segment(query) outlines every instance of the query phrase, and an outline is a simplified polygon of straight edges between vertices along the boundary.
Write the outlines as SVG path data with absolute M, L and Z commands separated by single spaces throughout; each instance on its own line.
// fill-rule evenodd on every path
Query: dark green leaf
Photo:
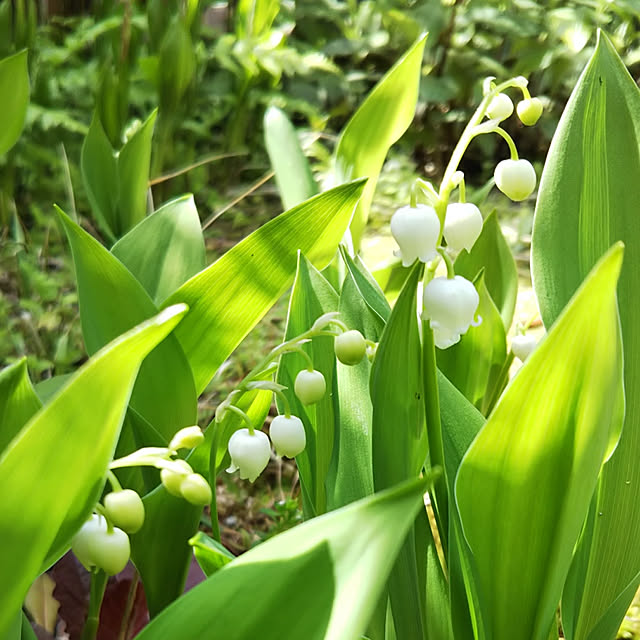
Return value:
M 4 155 L 17 141 L 23 129 L 29 100 L 29 81 L 27 61 L 27 49 L 16 54 L 0 60 L 0 95 L 2 99 L 0 110 L 0 157 Z

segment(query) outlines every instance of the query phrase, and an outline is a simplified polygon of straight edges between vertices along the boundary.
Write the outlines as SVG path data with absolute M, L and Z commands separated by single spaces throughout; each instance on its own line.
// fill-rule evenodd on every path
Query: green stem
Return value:
M 441 249 L 437 250 L 442 257 L 445 263 L 447 271 L 447 278 L 451 279 L 455 277 L 455 271 L 453 262 L 451 258 L 447 253 L 445 249 L 441 248 Z
M 249 417 L 243 410 L 238 407 L 234 405 L 230 404 L 227 409 L 237 414 L 246 422 L 250 435 L 254 435 L 255 431 L 252 421 Z
M 97 634 L 99 623 L 99 614 L 108 578 L 107 574 L 101 570 L 91 571 L 90 596 L 88 614 L 84 627 L 82 635 L 82 640 L 95 640 Z
M 114 492 L 121 491 L 122 491 L 122 487 L 117 478 L 114 472 L 109 469 L 107 472 L 107 478 Z
M 502 137 L 506 141 L 508 145 L 510 150 L 511 160 L 518 160 L 519 158 L 517 150 L 515 143 L 509 134 L 500 127 L 496 127 L 495 132 Z
M 483 415 L 487 416 L 492 412 L 500 397 L 506 385 L 508 379 L 509 371 L 514 359 L 514 355 L 512 351 L 510 351 L 500 372 L 496 379 L 495 383 L 485 396 L 485 401 L 482 406 L 482 411 Z
M 280 390 L 274 390 L 274 394 L 280 399 L 283 405 L 284 409 L 284 415 L 287 419 L 291 417 L 291 411 L 290 404 L 288 400 L 286 395 Z
M 435 481 L 433 495 L 433 506 L 445 558 L 447 557 L 448 529 L 448 501 L 449 501 L 440 413 L 436 355 L 432 329 L 428 321 L 423 321 L 423 375 L 425 414 L 429 450 L 428 457 L 428 465 L 430 469 L 438 466 L 442 468 L 442 472 Z

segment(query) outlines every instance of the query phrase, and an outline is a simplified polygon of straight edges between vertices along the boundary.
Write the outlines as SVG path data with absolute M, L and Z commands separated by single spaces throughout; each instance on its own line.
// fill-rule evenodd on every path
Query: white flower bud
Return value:
M 90 570 L 96 565 L 89 551 L 89 540 L 97 533 L 107 531 L 107 524 L 106 520 L 103 516 L 93 513 L 90 518 L 86 521 L 72 539 L 71 548 L 78 559 L 87 570 Z
M 509 159 L 500 162 L 496 167 L 494 173 L 495 182 L 498 188 L 513 201 L 521 201 L 525 199 L 534 191 L 536 184 L 536 176 L 535 171 L 530 162 L 524 159 L 515 160 Z
M 435 258 L 437 254 L 437 243 L 440 232 L 440 222 L 434 208 L 423 204 L 419 204 L 414 207 L 406 206 L 397 210 L 391 218 L 391 232 L 399 247 L 399 252 L 395 253 L 401 258 L 403 266 L 408 267 L 417 259 L 426 263 Z
M 93 533 L 88 541 L 88 552 L 95 566 L 105 571 L 109 575 L 114 575 L 121 572 L 126 566 L 130 556 L 130 543 L 129 538 L 125 532 L 117 527 L 113 527 L 112 531 L 106 530 L 100 530 Z
M 122 529 L 128 533 L 135 533 L 141 529 L 143 525 L 145 517 L 145 510 L 144 505 L 138 493 L 130 489 L 124 489 L 107 494 L 104 499 L 104 508 L 107 516 L 113 524 Z
M 481 320 L 474 322 L 474 318 L 479 302 L 479 296 L 471 281 L 457 275 L 453 278 L 437 277 L 430 281 L 424 288 L 423 299 L 424 317 L 429 320 L 434 333 L 434 341 L 436 346 L 441 349 L 445 349 L 459 342 L 461 335 L 465 334 L 472 324 L 476 326 Z
M 306 436 L 303 423 L 299 418 L 293 415 L 289 417 L 281 415 L 274 418 L 269 428 L 270 437 L 278 455 L 293 458 L 300 454 L 304 449 L 306 445 Z
M 542 101 L 538 98 L 534 97 L 534 98 L 522 100 L 518 103 L 516 108 L 518 116 L 523 124 L 527 126 L 532 126 L 536 124 L 542 114 L 543 108 Z
M 212 497 L 212 491 L 210 486 L 206 480 L 201 474 L 193 473 L 184 478 L 180 486 L 182 496 L 190 503 L 199 506 L 203 506 L 211 503 Z
M 271 454 L 271 449 L 268 436 L 260 430 L 255 430 L 252 435 L 247 428 L 243 428 L 236 431 L 231 437 L 228 444 L 228 448 L 231 459 L 231 465 L 226 471 L 230 473 L 239 470 L 241 479 L 248 479 L 253 483 L 266 467 L 269 461 Z
M 172 462 L 173 469 L 162 468 L 161 473 L 161 481 L 168 493 L 176 497 L 182 497 L 182 493 L 180 487 L 185 477 L 193 472 L 193 470 L 187 462 L 181 459 L 178 459 Z M 180 471 L 176 470 L 175 467 L 179 467 Z
M 355 365 L 361 362 L 366 354 L 367 343 L 361 333 L 357 330 L 349 330 L 335 337 L 335 343 L 334 347 L 337 358 L 345 365 Z
M 447 206 L 444 228 L 444 236 L 449 247 L 455 251 L 459 251 L 463 249 L 470 251 L 481 233 L 483 225 L 483 220 L 482 215 L 477 206 L 471 203 L 454 203 Z
M 180 449 L 190 449 L 196 447 L 204 441 L 204 435 L 198 425 L 181 428 L 174 436 L 171 441 L 168 448 L 173 451 L 176 451 Z
M 511 349 L 514 355 L 523 362 L 526 360 L 535 348 L 537 344 L 536 338 L 530 334 L 525 335 L 517 335 L 513 337 L 511 344 Z
M 512 114 L 514 109 L 513 103 L 507 94 L 499 93 L 492 99 L 487 108 L 486 115 L 493 120 L 504 120 Z
M 305 370 L 301 370 L 296 377 L 294 385 L 294 390 L 297 397 L 304 405 L 308 405 L 316 403 L 324 397 L 326 390 L 326 383 L 323 374 L 319 371 L 315 370 L 311 371 Z

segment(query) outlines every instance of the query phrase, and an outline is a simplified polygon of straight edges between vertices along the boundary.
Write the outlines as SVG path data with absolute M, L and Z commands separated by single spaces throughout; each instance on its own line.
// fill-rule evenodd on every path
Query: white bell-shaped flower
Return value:
M 523 100 L 519 102 L 516 108 L 518 116 L 523 124 L 527 126 L 532 126 L 536 124 L 540 117 L 543 111 L 543 105 L 540 99 L 536 97 Z
M 304 449 L 306 445 L 306 435 L 303 423 L 299 418 L 293 415 L 289 416 L 280 415 L 274 418 L 269 428 L 270 437 L 278 455 L 293 458 L 300 454 Z
M 324 397 L 326 390 L 326 382 L 322 372 L 315 370 L 310 371 L 305 369 L 298 373 L 294 382 L 294 391 L 299 400 L 305 405 L 314 404 L 318 402 Z
M 527 198 L 534 191 L 536 184 L 536 176 L 535 171 L 530 162 L 524 159 L 515 160 L 510 159 L 499 162 L 494 171 L 494 176 L 497 187 L 513 201 L 521 201 Z
M 525 335 L 517 335 L 513 337 L 511 344 L 511 349 L 514 355 L 523 362 L 526 360 L 535 348 L 537 344 L 537 339 L 532 335 L 529 334 Z
M 395 254 L 401 258 L 403 266 L 408 267 L 417 259 L 426 263 L 435 258 L 437 254 L 437 243 L 440 233 L 440 222 L 434 208 L 423 204 L 419 204 L 414 207 L 406 206 L 397 210 L 391 218 L 391 232 L 400 249 Z
M 479 296 L 473 284 L 469 280 L 457 275 L 453 278 L 441 277 L 434 278 L 424 287 L 423 298 L 424 317 L 429 320 L 434 333 L 434 341 L 436 346 L 441 349 L 445 349 L 459 342 L 461 335 L 465 334 L 471 325 L 476 326 L 481 322 L 481 318 L 474 322 L 474 318 L 479 302 Z
M 503 93 L 499 93 L 492 99 L 487 108 L 486 115 L 493 120 L 504 120 L 510 116 L 513 113 L 514 109 L 513 103 L 509 96 Z
M 470 251 L 481 233 L 483 225 L 483 220 L 482 215 L 477 206 L 471 203 L 454 203 L 447 206 L 444 228 L 444 236 L 449 247 L 455 251 L 461 251 L 463 248 Z
M 229 440 L 228 447 L 229 453 L 231 457 L 231 465 L 226 471 L 230 473 L 239 470 L 241 479 L 249 479 L 252 483 L 260 475 L 267 465 L 271 455 L 271 449 L 268 436 L 260 430 L 255 430 L 252 435 L 247 428 L 243 428 L 236 431 Z

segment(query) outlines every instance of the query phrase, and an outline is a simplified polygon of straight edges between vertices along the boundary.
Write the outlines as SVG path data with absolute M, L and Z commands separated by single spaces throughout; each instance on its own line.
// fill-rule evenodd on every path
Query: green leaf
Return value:
M 618 244 L 596 266 L 543 341 L 514 378 L 462 461 L 456 481 L 456 496 L 464 533 L 472 552 L 487 639 L 504 640 L 513 638 L 514 629 L 529 640 L 546 640 L 601 467 L 619 437 L 622 393 L 622 359 L 616 296 L 616 286 L 624 252 Z
M 0 539 L 0 576 L 3 586 L 3 605 L 0 609 L 0 638 L 4 636 L 31 583 L 40 572 L 50 548 L 68 545 L 71 536 L 84 521 L 100 494 L 107 468 L 114 451 L 123 417 L 138 369 L 142 360 L 174 327 L 187 310 L 183 305 L 165 311 L 116 340 L 89 360 L 51 401 L 29 421 L 0 458 L 0 485 L 5 488 L 0 495 Z
M 266 110 L 264 118 L 264 126 L 265 144 L 275 176 L 276 181 L 283 205 L 287 209 L 299 204 L 318 193 L 318 188 L 313 176 L 309 163 L 301 148 L 296 131 L 284 112 L 276 107 L 272 106 Z
M 157 112 L 155 110 L 118 152 L 113 150 L 96 111 L 82 148 L 81 166 L 84 183 L 93 213 L 101 229 L 111 241 L 121 237 L 145 217 L 151 149 L 151 140 Z
M 72 248 L 77 280 L 82 328 L 87 351 L 92 354 L 117 336 L 157 313 L 157 309 L 143 287 L 117 258 L 58 209 L 59 214 Z M 146 419 L 168 442 L 172 436 L 180 427 L 194 424 L 197 417 L 196 394 L 189 364 L 176 338 L 172 335 L 150 354 L 142 366 L 131 400 L 132 407 Z
M 238 38 L 260 38 L 268 33 L 280 9 L 280 0 L 240 0 L 237 10 L 235 25 Z
M 295 378 L 300 371 L 307 368 L 307 362 L 301 354 L 295 352 L 284 354 L 279 363 L 277 382 L 289 388 L 285 391 L 293 413 L 303 421 L 307 439 L 305 450 L 296 459 L 304 497 L 309 497 L 310 504 L 305 500 L 305 513 L 321 514 L 326 510 L 326 493 L 325 480 L 332 456 L 336 414 L 334 386 L 335 382 L 336 361 L 333 346 L 333 337 L 315 337 L 311 342 L 302 346 L 313 362 L 314 368 L 324 375 L 327 391 L 324 397 L 317 403 L 306 406 L 301 403 L 293 391 Z M 338 295 L 319 271 L 314 268 L 304 256 L 300 254 L 297 272 L 290 300 L 285 337 L 288 340 L 310 329 L 317 318 L 326 313 L 336 311 L 338 307 Z
M 148 608 L 151 616 L 155 616 L 182 594 L 187 576 L 192 552 L 188 542 L 197 530 L 202 512 L 202 507 L 192 505 L 181 498 L 170 495 L 161 483 L 150 493 L 144 496 L 145 520 L 143 527 L 134 535 L 130 536 L 132 559 L 142 578 Z
M 327 506 L 330 511 L 373 493 L 372 447 L 371 438 L 372 405 L 369 389 L 371 365 L 366 357 L 358 364 L 351 367 L 336 361 L 336 375 L 338 395 L 338 408 L 331 465 L 325 481 L 327 489 Z M 354 261 L 343 254 L 349 268 L 340 295 L 338 307 L 340 318 L 351 329 L 359 330 L 368 339 L 377 343 L 385 325 L 367 303 L 358 286 L 355 275 L 360 278 L 359 282 L 365 287 L 371 286 L 355 265 Z
M 29 419 L 39 410 L 42 405 L 35 392 L 28 375 L 26 357 L 0 371 L 0 455 Z
M 474 284 L 479 293 L 480 301 L 476 315 L 482 319 L 478 326 L 472 326 L 456 345 L 444 350 L 437 349 L 437 362 L 439 370 L 479 409 L 487 393 L 492 388 L 502 369 L 507 357 L 505 328 L 499 312 L 492 300 L 485 283 L 485 275 L 484 271 L 475 279 Z
M 389 149 L 405 132 L 413 120 L 417 103 L 424 48 L 427 36 L 423 35 L 398 61 L 374 88 L 344 128 L 335 150 L 335 170 L 338 183 L 360 177 L 369 177 L 368 181 L 351 224 L 351 231 L 355 248 L 359 250 L 361 238 L 369 215 L 370 207 L 379 174 Z
M 219 542 L 199 531 L 189 542 L 200 567 L 207 576 L 211 575 L 234 560 L 235 556 L 230 552 Z
M 516 264 L 510 249 L 502 233 L 495 210 L 485 220 L 481 234 L 469 254 L 465 249 L 460 253 L 455 262 L 455 273 L 474 281 L 480 272 L 484 268 L 486 286 L 491 297 L 499 311 L 506 331 L 510 328 L 513 318 L 517 296 L 518 282 L 518 276 Z
M 140 640 L 180 637 L 184 640 L 194 640 L 205 637 L 211 640 L 303 638 L 307 640 L 344 640 L 362 635 L 379 597 L 402 540 L 421 507 L 425 480 L 415 480 L 402 486 L 368 498 L 305 523 L 273 538 L 242 555 L 183 596 L 148 625 L 138 636 Z
M 144 219 L 112 246 L 111 252 L 130 270 L 157 305 L 164 300 L 179 287 L 205 267 L 205 246 L 197 210 L 192 195 L 186 195 L 173 200 L 163 206 L 150 216 Z
M 563 623 L 571 640 L 597 640 L 614 637 L 640 580 L 640 546 L 628 544 L 629 536 L 640 528 L 640 468 L 637 463 L 640 453 L 640 405 L 636 400 L 640 393 L 640 329 L 637 312 L 640 276 L 640 219 L 637 212 L 640 199 L 640 96 L 637 86 L 605 36 L 601 34 L 596 48 L 568 103 L 553 140 L 541 181 L 533 228 L 532 255 L 533 278 L 542 317 L 547 326 L 553 322 L 603 250 L 618 239 L 626 244 L 625 257 L 618 288 L 625 363 L 626 412 L 620 445 L 603 470 L 595 499 L 598 516 L 582 538 L 576 558 L 575 592 L 565 591 L 563 598 Z
M 373 405 L 372 436 L 373 477 L 375 490 L 381 490 L 418 475 L 424 466 L 427 453 L 427 438 L 422 397 L 421 350 L 417 313 L 417 285 L 422 274 L 422 266 L 419 262 L 414 268 L 392 312 L 379 344 L 371 375 L 371 396 Z M 412 533 L 402 547 L 390 579 L 389 593 L 397 638 L 424 638 L 424 600 L 426 588 L 419 575 L 422 565 L 427 561 L 422 549 L 417 554 Z
M 18 141 L 24 125 L 30 94 L 27 60 L 28 56 L 26 49 L 13 55 L 0 60 L 0 96 L 2 96 L 2 103 L 0 107 L 0 158 Z
M 198 393 L 204 389 L 218 368 L 248 333 L 291 284 L 296 270 L 298 249 L 318 268 L 326 266 L 334 256 L 337 247 L 344 234 L 365 182 L 360 180 L 327 191 L 288 211 L 261 227 L 226 253 L 212 265 L 188 281 L 165 302 L 165 306 L 182 300 L 190 305 L 188 323 L 177 335 L 192 368 Z

